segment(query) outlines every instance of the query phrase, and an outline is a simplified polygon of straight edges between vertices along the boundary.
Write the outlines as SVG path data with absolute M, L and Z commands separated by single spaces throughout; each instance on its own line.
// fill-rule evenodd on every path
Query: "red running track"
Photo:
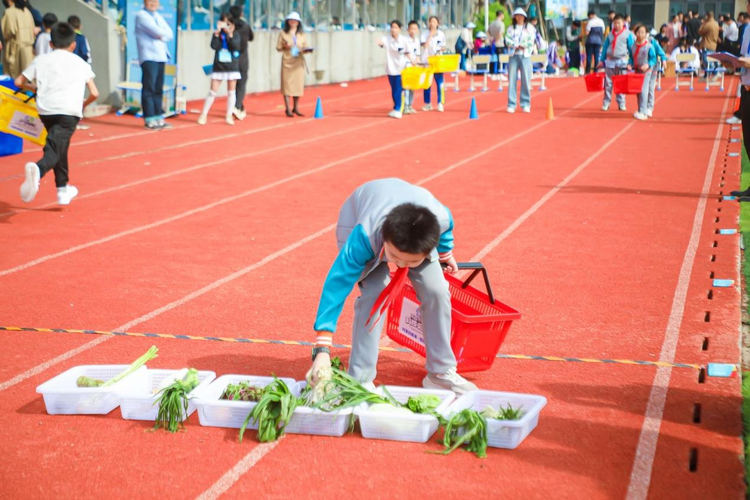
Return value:
M 629 113 L 601 112 L 599 96 L 585 93 L 581 80 L 552 80 L 549 92 L 535 92 L 533 113 L 505 115 L 505 93 L 449 93 L 446 111 L 387 121 L 388 93 L 384 80 L 312 89 L 306 102 L 309 113 L 318 94 L 324 99 L 326 119 L 285 119 L 273 94 L 251 97 L 249 105 L 256 113 L 232 129 L 219 122 L 198 128 L 191 113 L 175 121 L 175 130 L 148 134 L 134 118 L 100 117 L 74 139 L 72 177 L 82 195 L 67 208 L 56 207 L 51 176 L 44 179 L 38 200 L 23 207 L 16 197 L 23 163 L 39 155 L 33 151 L 0 163 L 0 325 L 156 332 L 309 341 L 321 283 L 336 252 L 331 227 L 343 200 L 359 183 L 394 175 L 425 186 L 454 211 L 459 261 L 480 257 L 491 272 L 497 295 L 523 312 L 501 349 L 504 353 L 685 362 L 739 361 L 740 289 L 711 289 L 711 277 L 739 280 L 737 235 L 716 235 L 716 229 L 736 227 L 738 207 L 719 196 L 739 184 L 739 160 L 725 153 L 739 151 L 739 132 L 719 123 L 729 109 L 732 83 L 725 93 L 660 93 L 654 120 L 636 123 Z M 695 370 L 623 365 L 499 360 L 491 370 L 470 376 L 482 388 L 543 394 L 549 399 L 536 431 L 515 451 L 491 449 L 484 461 L 461 451 L 445 458 L 423 452 L 440 446 L 365 440 L 357 435 L 335 438 L 288 436 L 275 445 L 236 441 L 236 431 L 200 427 L 196 414 L 188 421 L 186 434 L 147 433 L 148 424 L 121 420 L 118 410 L 105 417 L 48 416 L 34 387 L 73 365 L 129 362 L 155 343 L 161 351 L 150 367 L 193 367 L 224 373 L 271 374 L 303 378 L 310 361 L 306 347 L 4 332 L 0 357 L 1 479 L 7 497 L 132 497 L 320 498 L 343 494 L 351 498 L 464 497 L 468 494 L 557 498 L 742 498 L 744 491 L 738 379 L 699 379 Z M 377 383 L 419 385 L 424 373 L 420 357 L 406 353 L 382 352 Z M 336 341 L 350 342 L 351 307 L 346 307 Z M 553 98 L 557 119 L 544 122 L 547 97 Z M 477 98 L 480 120 L 467 120 L 471 97 Z M 689 471 L 689 456 L 697 449 L 697 469 Z M 694 422 L 695 405 L 701 405 L 701 421 Z

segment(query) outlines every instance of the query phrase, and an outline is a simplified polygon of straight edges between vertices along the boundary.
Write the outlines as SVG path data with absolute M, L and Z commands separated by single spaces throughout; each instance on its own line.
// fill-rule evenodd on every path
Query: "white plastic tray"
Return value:
M 36 392 L 43 395 L 47 413 L 52 415 L 61 414 L 107 414 L 116 408 L 120 403 L 120 398 L 116 391 L 141 383 L 146 376 L 146 367 L 144 366 L 112 386 L 103 388 L 78 388 L 76 382 L 81 375 L 106 381 L 114 377 L 129 367 L 129 365 L 82 365 L 74 367 L 38 386 Z
M 148 369 L 144 377 L 122 389 L 116 391 L 120 397 L 120 406 L 122 418 L 130 420 L 137 420 L 156 421 L 159 408 L 156 403 L 159 396 L 152 392 L 159 387 L 163 380 L 169 376 L 174 376 L 181 370 L 157 369 Z M 208 385 L 216 376 L 215 372 L 209 371 L 198 371 L 198 376 L 200 383 L 189 395 L 195 395 L 196 391 Z M 189 396 L 187 413 L 183 418 L 184 422 L 196 409 L 195 404 Z
M 285 429 L 285 433 L 296 434 L 321 435 L 339 437 L 343 436 L 349 428 L 352 421 L 355 417 L 353 408 L 349 408 L 339 411 L 329 412 L 325 412 L 307 407 L 297 407 L 294 412 L 289 424 Z M 300 394 L 307 384 L 303 381 L 297 383 L 296 393 Z
M 508 449 L 515 449 L 537 426 L 540 412 L 547 402 L 545 397 L 537 395 L 479 390 L 469 392 L 460 397 L 442 413 L 446 418 L 465 409 L 470 408 L 480 412 L 489 405 L 496 409 L 502 404 L 505 408 L 509 402 L 513 408 L 522 407 L 524 414 L 519 420 L 511 421 L 504 421 L 493 419 L 487 419 L 488 445 L 492 447 Z
M 253 402 L 221 400 L 222 395 L 229 384 L 237 384 L 243 381 L 257 387 L 264 387 L 274 381 L 274 377 L 229 374 L 216 378 L 213 382 L 195 392 L 195 397 L 192 402 L 198 410 L 199 419 L 202 426 L 229 428 L 241 428 L 245 420 L 257 403 Z M 297 383 L 294 379 L 286 378 L 281 378 L 289 387 L 292 392 L 297 395 Z M 257 430 L 257 425 L 250 422 L 246 428 Z
M 431 415 L 417 414 L 405 415 L 374 411 L 365 408 L 355 410 L 359 417 L 362 434 L 364 438 L 426 443 L 437 430 L 439 424 L 437 418 Z M 396 386 L 385 386 L 388 392 L 400 403 L 406 403 L 409 397 L 427 394 L 438 396 L 441 400 L 441 404 L 435 409 L 439 413 L 444 412 L 455 399 L 455 395 L 452 391 Z M 376 389 L 379 394 L 384 395 L 383 386 Z

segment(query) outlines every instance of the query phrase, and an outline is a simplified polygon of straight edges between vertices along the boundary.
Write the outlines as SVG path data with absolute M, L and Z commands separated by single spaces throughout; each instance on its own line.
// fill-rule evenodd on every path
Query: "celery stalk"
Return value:
M 100 386 L 102 387 L 107 387 L 115 384 L 127 376 L 132 374 L 140 368 L 147 362 L 157 357 L 158 349 L 153 345 L 146 353 L 131 364 L 128 368 Z

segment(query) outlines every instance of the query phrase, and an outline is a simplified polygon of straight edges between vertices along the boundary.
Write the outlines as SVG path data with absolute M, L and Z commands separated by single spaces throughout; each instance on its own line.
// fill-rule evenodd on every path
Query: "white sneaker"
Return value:
M 27 203 L 33 201 L 39 189 L 40 175 L 40 170 L 36 163 L 30 162 L 25 165 L 25 179 L 20 188 L 20 196 L 22 200 Z
M 643 121 L 647 120 L 648 118 L 645 114 L 638 111 L 633 115 L 635 119 Z
M 59 205 L 68 205 L 73 198 L 77 196 L 78 192 L 77 187 L 70 185 L 64 186 L 66 187 L 57 188 L 57 197 Z
M 201 114 L 198 119 L 197 123 L 200 125 L 205 125 L 207 122 L 207 116 Z
M 610 107 L 610 105 L 608 104 L 603 104 L 602 106 L 602 110 L 604 111 L 608 111 Z
M 433 108 L 431 104 L 426 104 L 422 109 L 422 111 L 428 112 L 433 110 Z
M 412 109 L 414 108 L 410 106 L 411 107 L 407 107 L 404 112 L 405 115 L 412 115 L 417 113 L 416 110 Z
M 511 107 L 510 107 L 508 108 L 507 109 L 507 113 L 511 114 L 515 113 L 516 109 Z
M 235 117 L 241 121 L 245 119 L 246 115 L 246 111 L 242 110 L 239 109 L 235 107 L 232 111 L 232 113 Z
M 646 116 L 650 118 L 651 117 L 653 116 L 653 109 L 648 109 L 645 114 L 646 114 Z
M 437 111 L 440 112 L 444 112 L 444 105 L 442 103 L 438 103 L 437 107 Z
M 478 390 L 477 386 L 465 379 L 457 373 L 456 368 L 451 368 L 448 372 L 441 374 L 428 374 L 423 380 L 423 387 L 430 389 L 442 389 L 452 391 L 458 395 L 460 395 L 470 391 Z
M 235 123 L 234 118 L 230 115 L 226 117 L 226 123 L 229 125 L 235 125 Z
M 528 106 L 525 107 L 523 107 L 522 110 L 524 113 L 529 113 L 531 112 L 531 108 Z
M 626 106 L 627 105 L 618 105 L 620 111 L 624 112 L 627 111 Z
M 389 117 L 397 119 L 401 119 L 402 117 L 402 113 L 398 111 L 394 110 L 392 110 L 388 115 Z
M 742 122 L 743 121 L 735 116 L 731 116 L 730 118 L 726 120 L 726 123 L 732 125 L 737 124 L 741 124 Z

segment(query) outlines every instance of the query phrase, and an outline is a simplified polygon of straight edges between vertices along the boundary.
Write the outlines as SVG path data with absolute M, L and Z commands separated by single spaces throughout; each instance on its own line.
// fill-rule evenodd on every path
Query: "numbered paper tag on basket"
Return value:
M 39 118 L 27 114 L 20 111 L 15 111 L 8 125 L 8 130 L 24 134 L 34 138 L 39 138 L 44 130 L 43 124 Z
M 423 346 L 425 345 L 422 329 L 422 322 L 420 309 L 417 303 L 407 298 L 404 298 L 402 303 L 401 314 L 399 322 L 399 331 L 405 336 Z

